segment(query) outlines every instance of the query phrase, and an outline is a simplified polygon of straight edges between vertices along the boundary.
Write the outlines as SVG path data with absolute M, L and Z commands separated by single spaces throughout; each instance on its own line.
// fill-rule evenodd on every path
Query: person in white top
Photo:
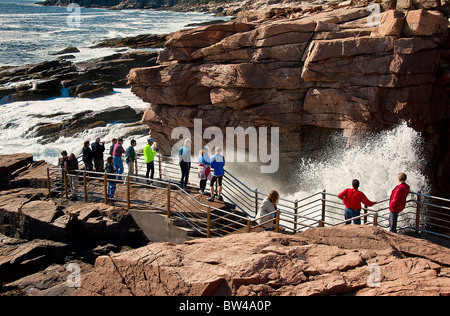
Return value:
M 270 219 L 274 219 L 276 217 L 275 213 L 270 215 L 266 215 L 272 213 L 276 210 L 277 210 L 277 204 L 279 200 L 279 193 L 274 190 L 273 189 L 263 201 L 262 206 L 261 206 L 257 215 L 257 219 L 256 220 L 258 224 L 261 224 L 266 223 L 260 227 L 266 228 L 264 229 L 267 230 L 273 230 L 274 225 L 274 221 L 268 222 Z

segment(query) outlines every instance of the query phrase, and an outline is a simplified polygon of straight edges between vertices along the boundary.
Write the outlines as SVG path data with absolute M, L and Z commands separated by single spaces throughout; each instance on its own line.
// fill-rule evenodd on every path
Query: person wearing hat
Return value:
M 150 179 L 154 179 L 154 158 L 158 150 L 157 145 L 153 138 L 151 137 L 147 139 L 147 143 L 143 148 L 144 159 L 147 166 L 146 178 L 147 177 L 148 179 L 150 174 Z

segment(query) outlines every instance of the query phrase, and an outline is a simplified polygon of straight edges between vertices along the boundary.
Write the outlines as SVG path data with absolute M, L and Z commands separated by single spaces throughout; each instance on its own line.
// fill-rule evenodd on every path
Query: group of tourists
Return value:
M 370 201 L 363 192 L 359 191 L 360 182 L 356 178 L 352 182 L 352 188 L 348 188 L 342 191 L 337 197 L 342 200 L 345 206 L 344 216 L 346 225 L 351 224 L 360 225 L 361 223 L 361 215 L 362 203 L 367 207 L 371 207 L 377 203 L 376 201 Z M 397 226 L 399 213 L 405 209 L 407 197 L 410 192 L 410 187 L 406 182 L 408 176 L 404 173 L 399 173 L 397 177 L 398 181 L 398 185 L 392 191 L 389 202 L 389 223 L 390 221 L 389 231 L 392 232 L 397 233 Z M 273 218 L 275 218 L 274 212 L 276 211 L 279 198 L 278 191 L 272 190 L 264 200 L 260 209 L 257 215 L 257 223 L 267 230 L 273 230 Z M 268 219 L 272 217 L 272 221 Z
M 82 149 L 82 159 L 86 171 L 106 172 L 108 181 L 107 190 L 107 195 L 108 199 L 113 198 L 115 193 L 117 181 L 121 181 L 124 170 L 123 159 L 122 157 L 125 153 L 125 161 L 128 166 L 128 175 L 136 175 L 136 153 L 134 148 L 137 144 L 135 139 L 131 140 L 129 147 L 125 150 L 123 146 L 124 142 L 122 138 L 114 138 L 110 147 L 108 156 L 104 165 L 105 142 L 103 142 L 98 137 L 92 145 L 87 139 Z M 225 158 L 220 147 L 216 148 L 216 153 L 211 158 L 209 154 L 209 149 L 206 145 L 200 152 L 198 157 L 199 167 L 198 175 L 200 179 L 200 194 L 209 194 L 206 191 L 206 186 L 208 179 L 210 182 L 210 190 L 211 197 L 207 200 L 214 201 L 214 186 L 217 181 L 218 185 L 218 191 L 217 200 L 224 201 L 221 195 L 222 189 L 222 181 L 224 174 Z M 67 176 L 69 186 L 72 192 L 72 197 L 76 200 L 77 190 L 77 183 L 78 177 L 76 172 L 79 168 L 77 157 L 73 153 L 68 156 L 67 152 L 63 150 L 59 159 L 59 165 Z M 180 188 L 190 194 L 188 186 L 191 163 L 191 143 L 190 139 L 186 139 L 183 146 L 179 149 L 179 163 L 181 172 Z M 148 183 L 153 184 L 150 180 L 154 178 L 154 161 L 156 154 L 159 150 L 158 145 L 151 136 L 143 147 L 143 154 L 146 167 L 146 178 L 150 179 Z
M 134 139 L 130 141 L 129 147 L 124 151 L 123 144 L 124 140 L 113 138 L 108 157 L 104 166 L 104 158 L 105 144 L 98 137 L 92 145 L 86 140 L 82 149 L 82 158 L 86 171 L 106 172 L 108 176 L 107 196 L 109 200 L 114 197 L 117 181 L 120 181 L 124 170 L 122 155 L 125 154 L 125 161 L 128 166 L 128 175 L 135 175 L 136 153 L 134 149 L 137 143 Z M 198 175 L 200 182 L 200 194 L 209 196 L 208 201 L 214 201 L 216 197 L 219 201 L 223 201 L 222 192 L 222 183 L 224 175 L 225 158 L 222 153 L 222 147 L 216 147 L 215 153 L 211 158 L 209 148 L 205 145 L 198 154 Z M 360 212 L 363 204 L 368 208 L 378 203 L 369 200 L 363 192 L 359 191 L 360 182 L 355 178 L 352 182 L 352 188 L 347 188 L 338 195 L 339 199 L 343 200 L 345 207 L 344 216 L 347 224 L 353 223 L 357 225 L 361 224 Z M 398 176 L 399 185 L 394 188 L 391 195 L 389 204 L 390 218 L 390 232 L 397 232 L 398 215 L 405 207 L 410 188 L 406 183 L 407 175 L 401 172 Z M 274 213 L 277 209 L 277 204 L 280 197 L 278 191 L 272 190 L 264 200 L 257 215 L 257 223 L 267 230 L 273 229 Z M 191 166 L 191 139 L 186 139 L 183 146 L 178 151 L 179 164 L 181 171 L 180 188 L 190 194 L 188 186 Z M 78 161 L 76 156 L 72 153 L 68 156 L 67 152 L 63 150 L 58 163 L 67 176 L 67 180 L 75 198 L 77 193 L 77 179 Z M 157 144 L 151 136 L 143 148 L 144 159 L 146 166 L 146 178 L 154 179 L 154 159 L 159 149 Z M 218 186 L 216 196 L 214 188 L 216 182 Z M 210 186 L 208 193 L 206 187 L 209 180 Z
M 134 148 L 137 145 L 135 139 L 131 140 L 130 145 L 125 151 L 123 147 L 124 140 L 121 138 L 113 138 L 112 143 L 109 149 L 109 155 L 106 159 L 106 165 L 104 160 L 105 144 L 98 136 L 94 143 L 90 144 L 89 140 L 86 140 L 82 149 L 82 160 L 85 166 L 86 171 L 104 172 L 108 173 L 107 180 L 108 178 L 107 194 L 108 198 L 113 198 L 116 190 L 116 180 L 121 180 L 121 175 L 124 171 L 124 167 L 122 157 L 125 153 L 125 161 L 128 165 L 128 171 L 130 175 L 134 173 L 134 167 L 136 159 L 136 154 Z M 68 156 L 67 151 L 63 150 L 59 159 L 59 165 L 63 171 L 67 176 L 68 184 L 72 192 L 72 199 L 77 199 L 77 186 L 78 176 L 76 172 L 79 168 L 78 160 L 73 152 Z
M 345 215 L 346 225 L 351 223 L 351 218 L 354 218 L 353 223 L 357 225 L 361 225 L 360 211 L 361 213 L 361 202 L 367 207 L 375 205 L 378 202 L 369 200 L 364 193 L 358 190 L 360 185 L 359 181 L 356 179 L 352 181 L 352 188 L 347 188 L 337 196 L 344 202 L 345 208 Z M 389 228 L 391 232 L 397 232 L 398 214 L 405 208 L 407 197 L 410 191 L 410 187 L 406 182 L 408 176 L 404 173 L 399 173 L 397 177 L 398 183 L 399 183 L 393 190 L 390 197 L 389 206 L 390 215 L 389 216 L 390 224 Z
M 200 151 L 198 155 L 198 175 L 200 182 L 200 194 L 205 195 L 210 194 L 208 201 L 214 201 L 217 196 L 218 201 L 223 201 L 222 192 L 222 183 L 225 172 L 224 168 L 225 164 L 225 158 L 223 155 L 223 151 L 221 147 L 216 147 L 214 156 L 210 157 L 210 149 L 205 145 Z M 189 193 L 190 191 L 187 187 L 191 165 L 191 143 L 190 139 L 186 139 L 183 146 L 179 149 L 178 155 L 179 157 L 179 163 L 181 170 L 181 177 L 180 184 L 182 189 Z M 210 188 L 209 192 L 206 191 L 207 181 L 210 180 Z M 216 197 L 214 188 L 217 181 L 218 188 L 217 195 Z

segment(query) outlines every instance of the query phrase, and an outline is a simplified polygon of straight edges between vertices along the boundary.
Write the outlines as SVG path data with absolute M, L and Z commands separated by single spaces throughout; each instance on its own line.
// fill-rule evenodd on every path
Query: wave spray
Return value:
M 366 137 L 357 145 L 346 148 L 337 148 L 332 143 L 326 146 L 323 156 L 301 160 L 298 173 L 295 180 L 299 185 L 299 191 L 293 195 L 286 197 L 290 199 L 299 199 L 303 197 L 326 189 L 329 193 L 337 194 L 346 188 L 351 187 L 352 179 L 359 179 L 361 184 L 360 190 L 364 192 L 371 201 L 389 198 L 392 189 L 397 185 L 397 173 L 404 172 L 408 177 L 407 183 L 411 186 L 412 191 L 427 193 L 429 189 L 429 182 L 425 173 L 427 161 L 424 141 L 421 135 L 405 123 L 403 123 L 390 130 L 370 135 Z

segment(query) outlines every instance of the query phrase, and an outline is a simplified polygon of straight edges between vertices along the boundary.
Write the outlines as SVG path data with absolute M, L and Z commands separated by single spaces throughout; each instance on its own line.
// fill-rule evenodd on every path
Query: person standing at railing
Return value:
M 79 168 L 78 161 L 75 155 L 76 154 L 71 153 L 66 163 L 66 166 L 68 181 L 69 186 L 72 192 L 71 200 L 77 200 L 77 196 L 78 176 L 77 171 Z
M 68 154 L 66 150 L 62 150 L 64 151 L 61 151 L 61 157 L 59 159 L 58 164 L 61 169 L 62 174 L 62 178 L 64 176 L 63 173 L 66 172 L 67 172 L 67 168 Z
M 263 201 L 261 206 L 256 217 L 256 220 L 259 225 L 263 224 L 262 226 L 266 231 L 273 230 L 274 224 L 273 220 L 275 219 L 276 215 L 274 212 L 277 210 L 277 206 L 279 199 L 279 193 L 273 189 Z
M 110 147 L 109 155 L 112 157 L 113 157 L 113 154 L 114 148 L 117 143 L 117 138 L 113 138 L 112 141 L 112 143 Z
M 125 152 L 125 151 L 122 145 L 123 145 L 123 140 L 124 139 L 120 138 L 117 143 L 114 147 L 113 152 L 113 159 L 114 167 L 116 168 L 118 176 L 117 175 L 117 180 L 121 181 L 121 174 L 123 174 L 124 169 L 123 165 L 122 156 Z
M 399 185 L 396 186 L 392 192 L 390 198 L 389 206 L 390 216 L 390 226 L 389 228 L 390 232 L 397 233 L 397 228 L 398 216 L 401 211 L 405 208 L 406 204 L 406 200 L 408 195 L 410 191 L 410 185 L 406 184 L 407 176 L 405 173 L 398 174 L 398 179 Z
M 179 163 L 181 170 L 181 176 L 180 185 L 183 190 L 189 193 L 190 191 L 187 187 L 187 186 L 189 179 L 189 175 L 191 164 L 191 140 L 189 139 L 185 139 L 184 144 L 179 150 L 178 155 L 179 153 Z
M 348 188 L 341 192 L 337 197 L 344 201 L 345 209 L 345 220 L 349 220 L 344 224 L 352 224 L 350 219 L 356 217 L 360 216 L 361 208 L 362 208 L 361 203 L 362 203 L 368 207 L 375 205 L 376 203 L 369 200 L 364 193 L 358 190 L 360 185 L 360 181 L 356 179 L 352 181 L 352 188 Z M 353 224 L 360 225 L 361 223 L 361 217 L 353 220 Z
M 90 143 L 87 139 L 84 143 L 84 147 L 82 149 L 82 159 L 85 165 L 85 170 L 88 171 L 92 171 L 93 169 L 93 153 L 90 147 Z
M 134 165 L 135 165 L 136 156 L 134 148 L 136 145 L 137 144 L 135 140 L 133 140 L 135 139 L 131 140 L 130 145 L 127 149 L 125 155 L 125 162 L 127 163 L 128 167 L 128 175 L 135 175 Z
M 211 168 L 214 170 L 213 177 L 210 183 L 210 189 L 211 197 L 207 200 L 213 202 L 214 200 L 214 186 L 217 180 L 218 186 L 218 193 L 217 197 L 219 201 L 223 201 L 223 199 L 221 195 L 222 189 L 222 182 L 224 174 L 225 158 L 222 154 L 222 149 L 221 147 L 217 147 L 215 151 L 217 153 L 212 157 L 211 158 Z
M 104 142 L 101 142 L 101 141 L 100 137 L 97 137 L 96 140 L 91 146 L 93 154 L 94 165 L 96 173 L 97 172 L 103 172 L 104 170 L 103 166 L 104 162 L 104 153 L 105 149 Z
M 202 150 L 200 150 L 198 158 L 199 165 L 198 170 L 198 174 L 200 181 L 200 193 L 203 195 L 209 194 L 205 191 L 206 187 L 207 181 L 212 179 L 212 177 L 210 165 L 209 148 L 205 145 Z
M 144 145 L 143 150 L 144 160 L 146 164 L 147 169 L 146 174 L 146 178 L 149 178 L 149 174 L 151 179 L 155 178 L 154 177 L 154 158 L 158 150 L 157 144 L 156 143 L 152 137 L 151 137 L 147 139 L 147 144 Z
M 116 189 L 116 181 L 114 181 L 115 177 L 114 174 L 116 173 L 116 169 L 114 166 L 113 161 L 113 157 L 109 156 L 106 161 L 105 170 L 107 174 L 108 172 L 107 179 L 109 180 L 107 186 L 107 198 L 110 199 L 114 198 L 115 193 Z

